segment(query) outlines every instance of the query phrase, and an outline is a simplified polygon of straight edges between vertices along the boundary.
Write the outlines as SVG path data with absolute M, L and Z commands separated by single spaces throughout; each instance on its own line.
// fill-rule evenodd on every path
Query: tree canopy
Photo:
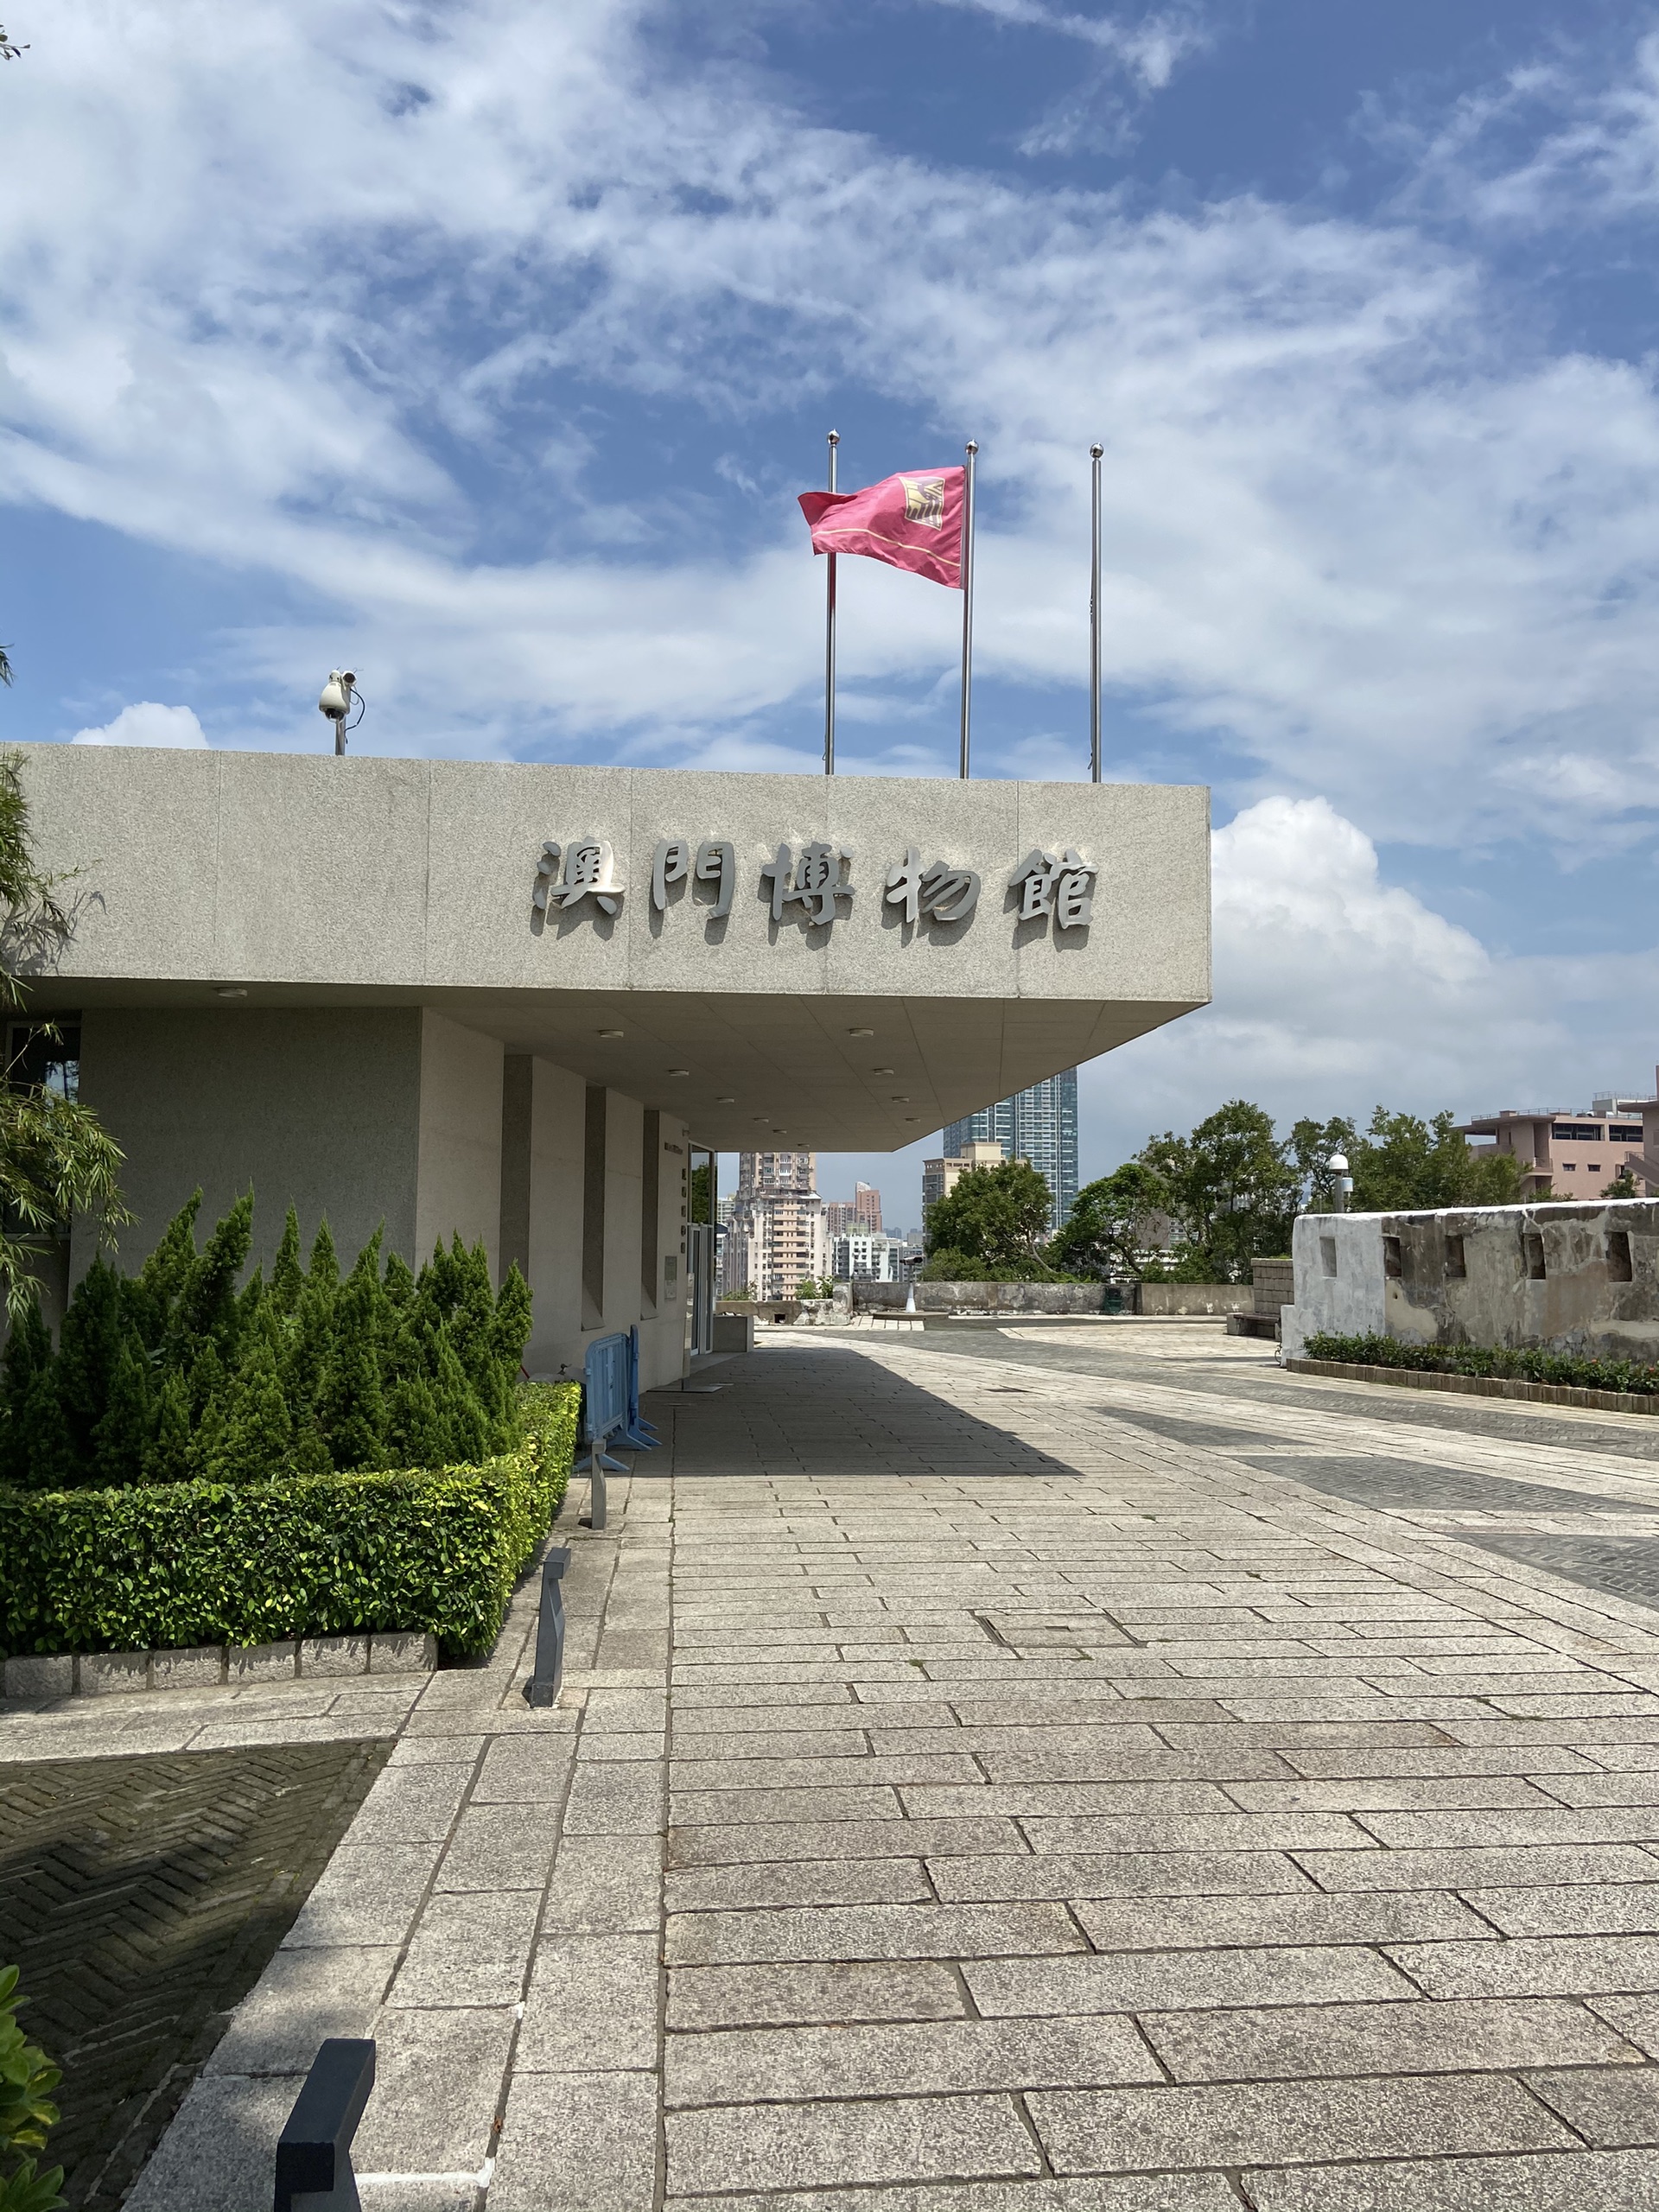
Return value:
M 1052 1198 L 1046 1181 L 1027 1160 L 1016 1159 L 966 1171 L 946 1196 L 930 1207 L 926 1226 L 927 1263 L 924 1279 L 937 1281 L 1051 1280 L 1057 1274 L 1042 1252 L 1052 1221 Z
M 1456 1129 L 1454 1115 L 1446 1109 L 1427 1121 L 1407 1113 L 1391 1113 L 1379 1103 L 1363 1135 L 1353 1120 L 1338 1117 L 1322 1124 L 1307 1119 L 1294 1124 L 1289 1141 L 1291 1154 L 1307 1188 L 1307 1210 L 1325 1211 L 1334 1205 L 1335 1192 L 1325 1162 L 1335 1151 L 1347 1155 L 1353 1182 L 1351 1209 L 1362 1211 L 1406 1211 L 1457 1206 L 1509 1205 L 1517 1203 L 1522 1168 L 1511 1154 L 1475 1153 Z
M 1252 1258 L 1287 1249 L 1290 1229 L 1300 1198 L 1301 1180 L 1264 1110 L 1242 1099 L 1225 1103 L 1184 1138 L 1170 1131 L 1151 1141 L 1138 1157 L 1163 1186 L 1163 1206 L 1179 1226 L 1179 1243 L 1205 1256 L 1211 1269 L 1208 1281 L 1235 1281 L 1248 1274 Z
M 1160 1177 L 1141 1161 L 1133 1160 L 1080 1190 L 1069 1220 L 1046 1249 L 1046 1257 L 1053 1265 L 1089 1279 L 1138 1278 L 1141 1272 L 1140 1255 L 1154 1240 L 1154 1218 L 1166 1212 L 1167 1191 Z

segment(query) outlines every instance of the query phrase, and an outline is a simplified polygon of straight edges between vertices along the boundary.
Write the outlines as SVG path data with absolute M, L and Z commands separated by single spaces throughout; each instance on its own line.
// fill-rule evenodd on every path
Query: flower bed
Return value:
M 1621 1359 L 1595 1359 L 1538 1351 L 1481 1347 L 1412 1344 L 1381 1334 L 1339 1335 L 1320 1332 L 1307 1337 L 1302 1352 L 1308 1359 L 1489 1378 L 1505 1378 L 1552 1386 L 1645 1396 L 1659 1394 L 1659 1366 Z

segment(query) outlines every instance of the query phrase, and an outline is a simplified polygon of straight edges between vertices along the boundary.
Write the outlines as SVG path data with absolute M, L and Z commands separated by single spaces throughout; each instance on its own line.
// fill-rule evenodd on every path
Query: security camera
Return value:
M 331 721 L 334 729 L 336 754 L 344 754 L 346 729 L 357 726 L 346 719 L 355 704 L 359 721 L 364 702 L 355 689 L 355 671 L 349 670 L 332 670 L 318 700 L 319 710 Z

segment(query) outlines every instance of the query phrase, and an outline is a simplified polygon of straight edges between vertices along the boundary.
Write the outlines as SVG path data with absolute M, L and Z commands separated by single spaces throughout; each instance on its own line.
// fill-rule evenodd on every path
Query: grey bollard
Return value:
M 351 2144 L 374 2083 L 376 2046 L 372 2039 L 329 2038 L 323 2041 L 276 2146 L 274 2212 L 362 2212 L 350 2156 Z
M 561 1580 L 569 1564 L 572 1552 L 568 1545 L 550 1546 L 543 1562 L 534 1674 L 523 1690 L 527 1702 L 534 1708 L 556 1705 L 562 1681 L 565 1625 Z
M 603 1469 L 604 1454 L 600 1439 L 596 1438 L 593 1440 L 590 1465 L 590 1506 L 589 1526 L 596 1531 L 607 1527 L 607 1498 L 606 1477 Z

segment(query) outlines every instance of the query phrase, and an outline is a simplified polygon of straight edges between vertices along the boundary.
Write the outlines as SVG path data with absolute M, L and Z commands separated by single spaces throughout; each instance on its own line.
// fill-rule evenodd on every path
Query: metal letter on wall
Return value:
M 656 846 L 652 861 L 652 903 L 657 912 L 661 912 L 666 909 L 668 887 L 688 880 L 691 866 L 691 849 L 688 840 L 676 838 L 660 841 Z
M 608 841 L 585 835 L 563 849 L 563 875 L 558 874 L 562 848 L 556 841 L 547 841 L 543 844 L 532 895 L 532 906 L 544 912 L 550 904 L 569 909 L 590 896 L 605 913 L 613 916 L 620 911 L 626 888 L 616 875 L 613 852 Z
M 909 847 L 903 861 L 887 872 L 885 901 L 902 906 L 906 923 L 914 925 L 922 916 L 948 925 L 964 919 L 976 909 L 982 882 L 978 874 L 940 860 L 924 870 L 918 848 Z
M 854 855 L 849 848 L 817 840 L 803 846 L 798 861 L 787 842 L 779 845 L 774 860 L 762 868 L 762 876 L 772 882 L 772 919 L 780 923 L 790 903 L 805 906 L 810 926 L 830 927 L 838 918 L 835 900 L 853 898 L 853 886 L 841 878 L 843 865 L 849 872 Z
M 714 882 L 720 887 L 709 918 L 718 920 L 730 912 L 734 887 L 736 868 L 735 849 L 732 841 L 709 838 L 698 845 L 694 871 L 697 882 Z
M 1017 919 L 1021 922 L 1053 918 L 1057 930 L 1089 926 L 1092 913 L 1092 881 L 1099 871 L 1068 846 L 1060 860 L 1042 849 L 1034 849 L 1012 874 L 1008 885 L 1020 893 Z

